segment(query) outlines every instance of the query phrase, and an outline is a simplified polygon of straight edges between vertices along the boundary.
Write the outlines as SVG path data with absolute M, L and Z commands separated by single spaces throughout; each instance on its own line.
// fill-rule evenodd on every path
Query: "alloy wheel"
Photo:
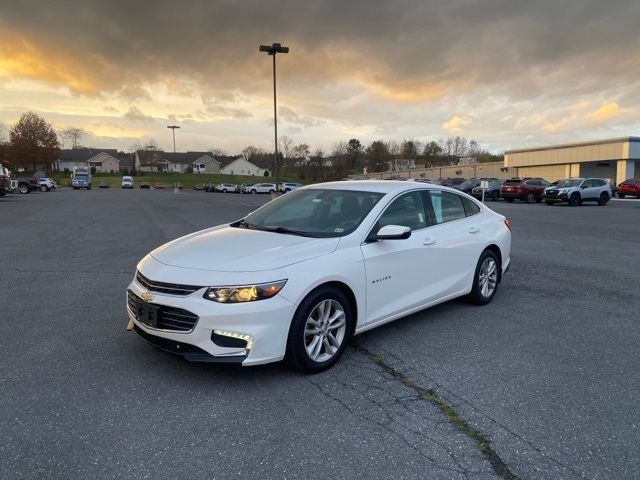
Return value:
M 345 312 L 341 304 L 335 300 L 331 299 L 325 299 L 320 302 L 313 308 L 306 321 L 304 329 L 304 341 L 305 349 L 309 358 L 315 362 L 321 363 L 329 360 L 336 354 L 345 338 L 346 328 L 346 317 Z
M 497 262 L 492 258 L 486 258 L 482 264 L 479 273 L 478 283 L 480 294 L 485 298 L 489 298 L 495 291 L 497 283 Z

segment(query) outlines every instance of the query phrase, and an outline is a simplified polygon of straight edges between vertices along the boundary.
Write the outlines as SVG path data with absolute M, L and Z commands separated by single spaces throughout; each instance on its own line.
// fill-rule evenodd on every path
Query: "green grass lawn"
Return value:
M 158 182 L 164 183 L 167 188 L 178 182 L 182 184 L 185 189 L 192 189 L 195 184 L 214 183 L 214 184 L 225 183 L 237 184 L 246 183 L 274 182 L 273 177 L 229 175 L 215 174 L 161 173 L 146 173 L 133 176 L 135 188 L 139 188 L 141 182 L 147 182 L 151 184 Z M 99 183 L 104 182 L 108 183 L 112 188 L 120 188 L 123 174 L 97 173 L 92 176 L 92 184 L 95 189 Z M 47 175 L 61 186 L 71 187 L 71 173 L 64 173 L 52 172 Z M 279 177 L 280 182 L 287 181 L 298 182 L 299 180 L 295 178 L 285 177 Z

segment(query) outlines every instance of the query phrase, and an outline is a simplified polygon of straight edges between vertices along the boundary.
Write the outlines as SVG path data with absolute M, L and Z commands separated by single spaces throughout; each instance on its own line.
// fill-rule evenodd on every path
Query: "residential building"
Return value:
M 86 166 L 95 168 L 95 172 L 103 172 L 112 173 L 119 172 L 121 167 L 121 154 L 115 149 L 76 148 L 78 149 L 65 149 L 60 151 L 59 157 L 54 166 L 57 171 L 72 171 L 74 167 Z
M 270 176 L 270 171 L 266 168 L 262 168 L 249 161 L 242 157 L 239 157 L 235 159 L 223 164 L 220 169 L 220 173 L 225 174 L 236 175 L 265 176 L 266 171 Z
M 220 170 L 220 162 L 209 152 L 170 152 L 147 150 L 140 150 L 135 153 L 135 159 L 136 169 L 145 172 L 166 172 L 185 173 L 189 172 L 200 173 L 218 173 Z

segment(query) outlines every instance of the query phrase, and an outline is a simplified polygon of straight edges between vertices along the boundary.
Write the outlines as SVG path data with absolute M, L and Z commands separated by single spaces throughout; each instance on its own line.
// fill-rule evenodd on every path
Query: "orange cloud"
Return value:
M 630 112 L 630 110 L 622 107 L 616 102 L 605 102 L 597 109 L 591 112 L 586 115 L 587 119 L 593 124 L 599 124 L 604 123 L 613 118 L 619 116 L 624 115 Z
M 451 134 L 460 133 L 464 126 L 468 125 L 472 122 L 471 118 L 467 117 L 468 116 L 463 117 L 457 116 L 459 115 L 454 115 L 451 119 L 441 125 L 443 129 Z

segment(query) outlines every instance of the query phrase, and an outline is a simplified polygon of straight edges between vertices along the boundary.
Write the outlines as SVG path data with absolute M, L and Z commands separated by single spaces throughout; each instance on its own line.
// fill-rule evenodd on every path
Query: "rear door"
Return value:
M 466 288 L 475 271 L 476 264 L 484 244 L 483 239 L 487 232 L 483 232 L 482 217 L 480 209 L 472 200 L 457 194 L 445 191 L 434 190 L 429 193 L 430 206 L 433 210 L 436 226 L 432 228 L 433 236 L 438 240 L 431 247 L 434 256 L 438 258 L 439 274 L 432 288 L 438 298 L 458 293 Z

